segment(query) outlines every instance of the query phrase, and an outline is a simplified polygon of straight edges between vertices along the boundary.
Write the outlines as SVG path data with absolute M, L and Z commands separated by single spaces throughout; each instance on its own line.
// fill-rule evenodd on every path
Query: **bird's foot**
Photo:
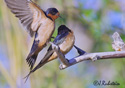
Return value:
M 60 48 L 55 44 L 52 42 L 48 42 L 52 45 L 52 49 L 57 50 Z

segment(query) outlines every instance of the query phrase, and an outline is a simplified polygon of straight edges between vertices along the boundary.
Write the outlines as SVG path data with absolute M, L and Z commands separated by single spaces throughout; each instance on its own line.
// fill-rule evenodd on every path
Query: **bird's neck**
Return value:
M 48 14 L 47 17 L 51 19 L 53 21 L 55 21 L 58 17 L 58 16 L 50 14 Z

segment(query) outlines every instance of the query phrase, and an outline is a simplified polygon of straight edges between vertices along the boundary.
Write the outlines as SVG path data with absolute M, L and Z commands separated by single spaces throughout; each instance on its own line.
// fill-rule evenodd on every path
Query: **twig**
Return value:
M 69 66 L 65 66 L 61 64 L 59 67 L 61 70 L 73 65 L 82 61 L 91 60 L 92 60 L 93 57 L 95 58 L 96 56 L 97 60 L 111 59 L 114 58 L 124 58 L 125 56 L 125 51 L 116 51 L 114 52 L 104 52 L 94 53 L 90 53 L 83 55 L 80 56 L 75 58 L 70 59 L 69 62 L 70 65 Z M 95 56 L 95 57 L 94 57 L 94 56 Z
M 67 60 L 60 50 L 59 46 L 51 42 L 49 43 L 52 45 L 52 49 L 54 49 L 54 50 L 57 54 L 59 58 L 63 64 L 65 66 L 69 66 L 68 60 Z

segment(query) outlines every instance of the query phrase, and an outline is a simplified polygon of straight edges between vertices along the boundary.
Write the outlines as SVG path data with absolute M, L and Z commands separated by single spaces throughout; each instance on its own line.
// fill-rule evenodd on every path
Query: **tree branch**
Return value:
M 97 58 L 97 60 L 109 59 L 118 58 L 124 58 L 125 56 L 125 51 L 116 51 L 114 52 L 102 52 L 94 53 L 90 53 L 83 55 L 80 56 L 75 58 L 70 59 L 69 62 L 70 65 L 68 66 L 66 66 L 62 64 L 58 67 L 61 69 L 61 70 L 73 65 L 82 61 L 91 60 L 94 58 Z

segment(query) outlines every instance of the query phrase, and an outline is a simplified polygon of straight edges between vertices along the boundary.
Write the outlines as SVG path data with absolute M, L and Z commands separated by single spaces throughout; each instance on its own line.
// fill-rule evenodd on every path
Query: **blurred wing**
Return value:
M 32 37 L 37 30 L 39 28 L 40 24 L 39 20 L 43 19 L 41 18 L 46 16 L 45 15 L 44 11 L 40 9 L 40 7 L 36 5 L 36 4 L 29 0 L 30 1 L 26 0 L 5 0 L 6 3 L 9 8 L 11 9 L 12 13 L 14 13 L 16 17 L 18 17 L 21 22 L 23 25 L 23 27 L 24 25 L 30 34 L 31 36 Z

